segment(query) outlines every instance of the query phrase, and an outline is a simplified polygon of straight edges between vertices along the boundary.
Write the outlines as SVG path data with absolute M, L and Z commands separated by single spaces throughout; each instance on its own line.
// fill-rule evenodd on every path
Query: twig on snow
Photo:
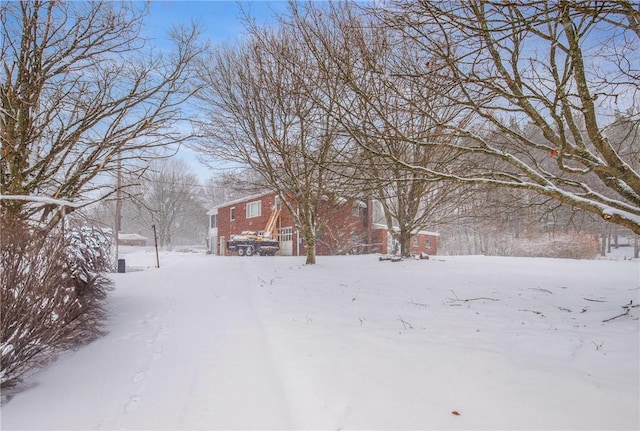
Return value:
M 407 303 L 412 305 L 425 307 L 426 309 L 427 305 L 427 304 L 415 302 L 412 298 L 409 302 L 408 300 Z
M 518 311 L 529 312 L 542 316 L 543 318 L 544 316 L 545 315 L 541 312 L 539 311 L 524 309 L 522 309 Z
M 260 283 L 261 287 L 266 285 L 267 283 L 266 281 L 259 276 L 256 276 Z M 274 283 L 277 279 L 281 279 L 281 277 L 275 277 L 269 280 L 269 285 L 273 285 Z
M 582 298 L 585 300 L 593 302 L 598 302 L 602 303 L 606 302 L 605 300 L 601 300 L 588 298 Z
M 410 323 L 406 321 L 405 321 L 400 315 L 398 320 L 402 322 L 403 325 L 405 330 L 408 328 L 411 329 L 413 329 L 413 327 Z
M 482 300 L 499 301 L 499 299 L 486 297 L 469 298 L 463 299 L 459 298 L 455 292 L 456 291 L 451 290 L 455 297 L 455 299 L 453 298 L 447 298 L 450 299 L 452 303 L 453 302 L 468 302 L 478 300 Z
M 536 288 L 529 288 L 529 290 L 536 290 L 551 294 L 553 294 L 553 292 L 549 290 L 538 287 L 534 287 Z
M 597 344 L 597 343 L 592 341 L 592 342 L 594 345 L 596 349 L 596 351 L 600 350 L 604 344 L 604 342 L 599 343 L 601 344 Z

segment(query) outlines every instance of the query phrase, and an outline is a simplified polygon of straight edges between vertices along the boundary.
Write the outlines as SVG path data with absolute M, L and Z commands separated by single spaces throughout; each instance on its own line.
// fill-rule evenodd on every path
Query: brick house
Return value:
M 365 202 L 360 200 L 326 197 L 326 204 L 320 210 L 317 217 L 318 223 L 316 250 L 317 255 L 330 255 L 376 253 L 393 253 L 395 244 L 385 224 L 381 206 L 373 200 Z M 276 221 L 277 236 L 280 243 L 280 255 L 291 256 L 302 256 L 306 254 L 305 244 L 299 234 L 292 216 L 282 204 L 279 197 L 274 193 L 264 193 L 220 204 L 208 211 L 209 221 L 208 247 L 210 253 L 217 255 L 229 254 L 225 245 L 232 235 L 247 231 L 255 231 L 261 236 L 273 211 L 280 211 Z M 432 255 L 437 253 L 438 232 L 419 231 L 412 237 L 411 250 L 413 254 L 425 253 Z

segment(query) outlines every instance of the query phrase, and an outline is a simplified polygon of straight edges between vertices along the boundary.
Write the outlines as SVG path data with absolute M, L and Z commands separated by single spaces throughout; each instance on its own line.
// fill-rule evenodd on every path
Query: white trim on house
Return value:
M 209 227 L 208 231 L 209 235 L 209 251 L 213 254 L 218 254 L 218 227 L 219 223 L 218 214 L 218 210 L 214 209 L 207 212 L 209 219 Z M 216 226 L 211 228 L 211 218 L 215 215 L 216 217 Z

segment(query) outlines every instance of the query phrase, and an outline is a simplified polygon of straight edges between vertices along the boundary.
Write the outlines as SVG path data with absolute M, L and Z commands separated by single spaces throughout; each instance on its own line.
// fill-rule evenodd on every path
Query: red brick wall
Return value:
M 434 235 L 419 234 L 412 237 L 411 242 L 410 250 L 412 254 L 416 254 L 425 253 L 431 255 L 435 255 L 437 251 L 437 244 L 438 236 Z M 417 246 L 414 241 L 417 237 Z
M 386 253 L 387 247 L 387 229 L 374 229 L 372 236 L 372 245 L 370 248 L 372 253 Z
M 229 240 L 231 235 L 239 234 L 244 231 L 252 231 L 259 232 L 265 229 L 275 203 L 276 194 L 270 194 L 261 197 L 248 199 L 245 201 L 239 202 L 218 208 L 218 242 L 223 235 L 225 240 Z M 294 227 L 294 254 L 295 252 L 295 242 L 297 239 L 295 225 L 292 217 L 283 205 L 278 226 L 276 227 Z M 246 205 L 257 201 L 261 201 L 261 212 L 259 216 L 248 218 L 246 216 Z M 235 218 L 231 221 L 231 209 L 235 207 Z
M 316 237 L 316 255 L 336 255 L 366 252 L 367 248 L 364 244 L 368 241 L 367 231 L 367 224 L 368 222 L 366 208 L 361 208 L 357 205 L 357 214 L 354 213 L 354 206 L 355 202 L 351 200 L 336 202 L 332 201 L 330 197 L 320 209 L 317 216 L 318 224 L 318 229 Z M 306 254 L 306 248 L 301 243 L 301 254 Z
M 437 253 L 438 235 L 417 234 L 411 238 L 410 247 L 410 253 L 417 255 L 424 253 L 431 255 L 435 255 Z M 372 252 L 388 253 L 392 253 L 391 244 L 389 244 L 388 239 L 387 230 L 383 228 L 374 229 L 374 233 L 372 236 L 372 243 L 377 245 L 371 247 Z M 418 239 L 418 243 L 416 246 L 413 239 L 417 237 Z

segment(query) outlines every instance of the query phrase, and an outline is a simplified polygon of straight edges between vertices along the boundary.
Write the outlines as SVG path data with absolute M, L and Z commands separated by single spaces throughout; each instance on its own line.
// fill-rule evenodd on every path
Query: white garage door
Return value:
M 281 255 L 286 256 L 293 256 L 293 227 L 279 228 L 280 248 Z

